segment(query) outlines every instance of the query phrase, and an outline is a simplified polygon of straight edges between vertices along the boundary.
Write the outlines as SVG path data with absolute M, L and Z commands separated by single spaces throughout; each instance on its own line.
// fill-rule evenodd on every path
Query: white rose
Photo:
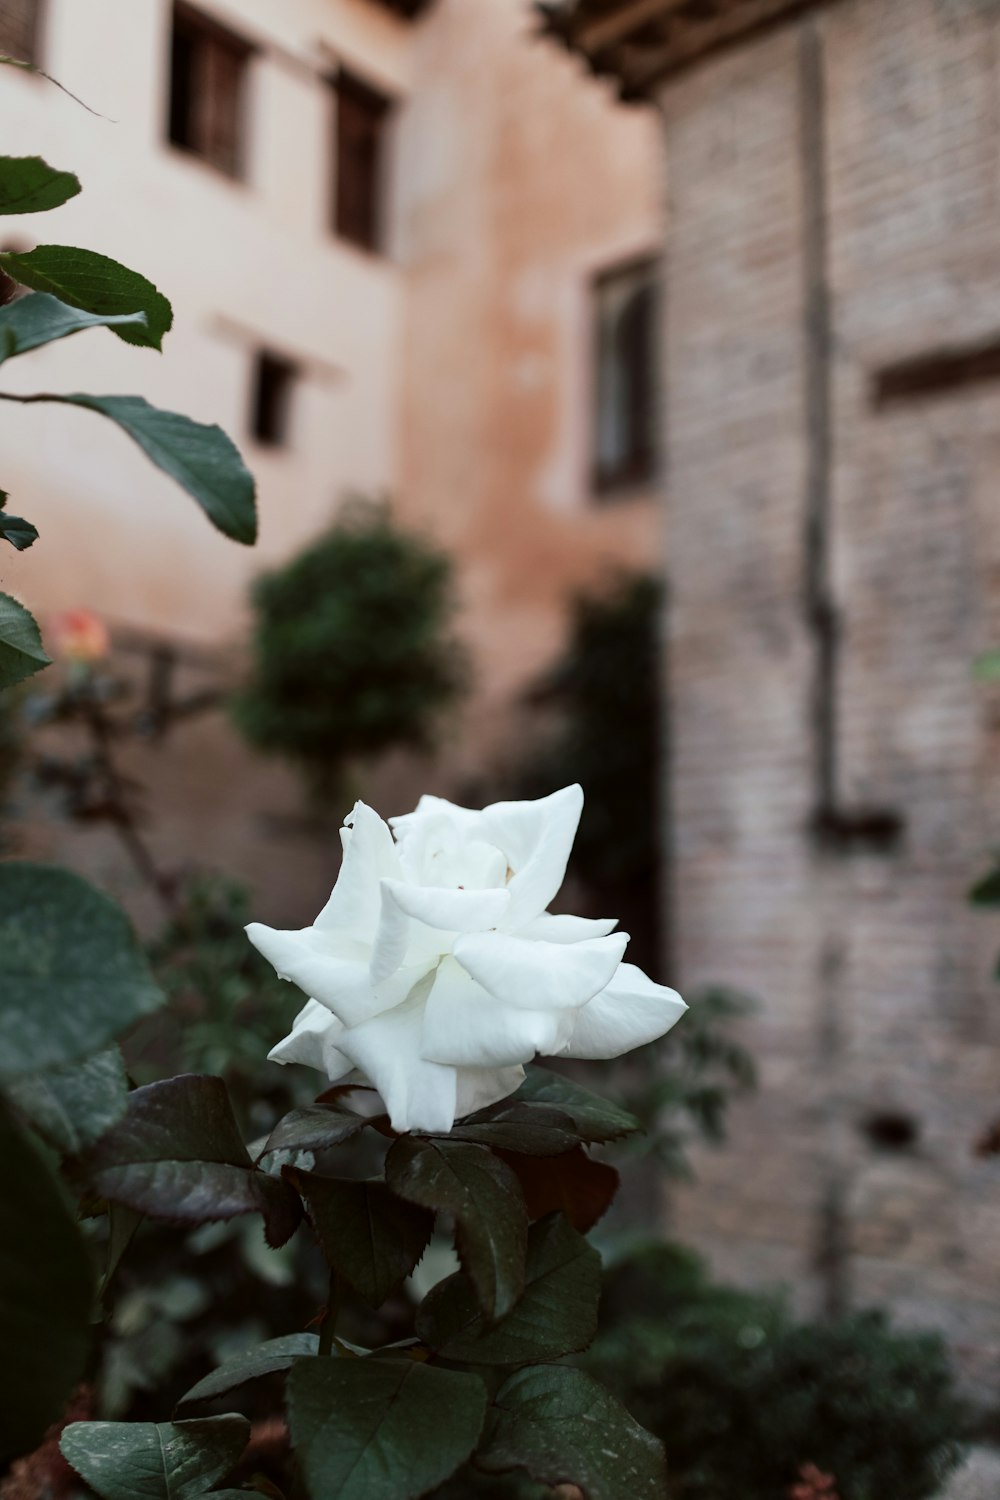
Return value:
M 639 968 L 622 962 L 628 935 L 612 932 L 617 923 L 546 912 L 562 882 L 584 802 L 579 785 L 534 802 L 504 802 L 475 812 L 426 795 L 413 813 L 391 820 L 396 836 L 374 811 L 359 801 L 341 831 L 345 857 L 332 895 L 312 927 L 284 932 L 255 923 L 247 927 L 248 937 L 281 975 L 312 996 L 270 1058 L 319 1068 L 334 1082 L 356 1071 L 379 1090 L 395 1129 L 447 1132 L 458 1118 L 514 1093 L 523 1078 L 523 1065 L 537 1054 L 590 1059 L 612 1058 L 665 1034 L 687 1008 L 677 992 L 653 983 Z

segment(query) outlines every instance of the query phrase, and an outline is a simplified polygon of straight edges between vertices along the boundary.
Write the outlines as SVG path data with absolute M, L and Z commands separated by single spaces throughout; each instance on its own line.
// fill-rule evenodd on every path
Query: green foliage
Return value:
M 322 1250 L 332 1269 L 347 1281 L 372 1308 L 380 1307 L 417 1265 L 431 1236 L 434 1214 L 402 1204 L 383 1181 L 337 1179 L 287 1166 L 282 1173 L 301 1195 Z
M 917 1500 L 934 1495 L 959 1458 L 965 1419 L 942 1341 L 937 1335 L 893 1331 L 880 1313 L 868 1312 L 832 1323 L 796 1323 L 777 1299 L 713 1285 L 694 1256 L 668 1246 L 650 1247 L 611 1272 L 606 1281 L 600 1332 L 585 1361 L 644 1425 L 664 1439 L 676 1500 L 717 1500 L 718 1495 L 739 1495 L 741 1500 L 772 1500 L 786 1493 L 807 1462 L 834 1476 L 840 1500 L 878 1500 L 891 1495 Z
M 89 1322 L 93 1287 L 89 1256 L 69 1205 L 44 1156 L 25 1137 L 0 1097 L 0 1200 L 3 1206 L 3 1233 L 0 1237 L 0 1346 L 5 1351 L 0 1367 L 0 1466 L 36 1444 L 82 1374 L 89 1343 Z
M 394 1193 L 411 1203 L 451 1214 L 456 1224 L 456 1246 L 462 1266 L 475 1285 L 477 1299 L 489 1318 L 501 1317 L 510 1312 L 523 1292 L 528 1228 L 527 1209 L 514 1172 L 484 1146 L 443 1140 L 422 1142 L 403 1138 L 392 1148 L 386 1163 L 387 1180 Z
M 302 1216 L 299 1199 L 282 1180 L 254 1167 L 242 1140 L 222 1079 L 184 1075 L 138 1088 L 129 1095 L 125 1117 L 103 1135 L 86 1159 L 85 1170 L 93 1189 L 102 1197 L 141 1213 L 176 1223 L 206 1223 L 252 1213 L 263 1214 L 268 1243 L 277 1248 L 290 1238 Z
M 161 349 L 163 338 L 173 324 L 171 304 L 147 278 L 96 252 L 61 245 L 41 245 L 30 251 L 21 253 L 9 251 L 0 253 L 0 267 L 12 280 L 36 292 L 48 294 L 51 299 L 102 319 L 126 316 L 126 323 L 111 323 L 112 330 L 126 342 Z M 140 319 L 127 317 L 136 313 L 145 315 Z
M 237 1413 L 198 1420 L 157 1424 L 89 1422 L 71 1424 L 63 1434 L 60 1445 L 64 1456 L 102 1500 L 195 1500 L 232 1470 L 246 1446 L 251 1424 Z
M 36 622 L 29 612 L 17 601 L 5 593 L 0 592 L 0 691 L 11 687 L 31 676 L 51 662 L 44 649 Z
M 3 170 L 0 174 L 0 215 L 6 215 L 47 211 L 62 205 L 81 191 L 80 183 L 73 173 L 53 169 L 39 156 L 25 157 L 8 157 L 3 159 Z
M 147 278 L 106 256 L 78 247 L 43 245 L 26 252 L 0 252 L 0 275 L 35 294 L 0 309 L 0 363 L 72 334 L 94 327 L 107 327 L 125 342 L 159 349 L 172 323 L 172 306 Z M 233 444 L 218 427 L 201 425 L 177 414 L 157 411 L 138 397 L 0 393 L 0 399 L 19 403 L 54 402 L 90 408 L 116 421 L 153 461 L 192 495 L 218 529 L 236 541 L 254 542 L 257 524 L 253 481 Z M 0 213 L 41 212 L 57 207 L 81 191 L 74 174 L 55 170 L 39 157 L 1 156 L 0 161 Z M 0 594 L 0 692 L 49 664 L 31 614 L 7 594 Z M 32 523 L 3 513 L 7 493 L 0 491 L 0 537 L 23 551 L 38 537 Z M 31 65 L 0 55 L 0 63 L 40 72 Z
M 636 1500 L 663 1500 L 667 1477 L 663 1448 L 629 1414 L 610 1393 L 581 1370 L 544 1366 L 517 1371 L 499 1390 L 495 1403 L 497 1414 L 489 1442 L 477 1462 L 488 1471 L 523 1469 L 552 1486 L 568 1480 L 582 1488 L 589 1500 L 609 1500 L 624 1493 Z
M 298 1359 L 318 1354 L 319 1336 L 309 1333 L 296 1333 L 272 1339 L 250 1350 L 239 1353 L 188 1390 L 182 1399 L 185 1404 L 211 1399 L 228 1393 L 251 1381 L 273 1373 L 287 1371 Z
M 289 1415 L 293 1440 L 313 1499 L 336 1496 L 338 1500 L 414 1500 L 448 1478 L 468 1457 L 478 1441 L 486 1413 L 486 1387 L 472 1374 L 433 1367 L 406 1359 L 369 1358 L 364 1360 L 316 1358 L 297 1361 L 289 1380 Z
M 595 1333 L 600 1280 L 600 1257 L 564 1217 L 554 1214 L 535 1223 L 529 1232 L 524 1270 L 524 1291 L 511 1313 L 493 1322 L 486 1314 L 474 1282 L 461 1272 L 436 1285 L 419 1309 L 416 1326 L 419 1337 L 441 1357 L 474 1365 L 513 1366 L 557 1359 L 585 1348 Z
M 5 507 L 8 497 L 5 492 L 0 491 L 0 538 L 8 542 L 18 551 L 27 550 L 39 536 L 33 524 L 21 518 L 5 513 Z
M 128 1082 L 120 1050 L 115 1046 L 75 1063 L 66 1064 L 16 1079 L 8 1087 L 8 1097 L 45 1140 L 56 1149 L 68 1155 L 77 1155 L 93 1144 L 126 1114 Z
M 130 1049 L 133 1066 L 144 1082 L 149 1077 L 146 1055 L 156 1056 L 158 1071 L 166 1064 L 180 1071 L 223 1075 L 241 1106 L 250 1109 L 254 1097 L 263 1092 L 265 1072 L 273 1084 L 275 1071 L 263 1062 L 275 1036 L 285 1035 L 300 1004 L 291 987 L 276 977 L 273 968 L 246 940 L 244 929 L 250 918 L 250 900 L 247 888 L 222 876 L 200 876 L 184 887 L 173 914 L 148 951 L 152 967 L 170 1002 L 143 1031 Z
M 116 329 L 123 327 L 145 328 L 147 316 L 142 312 L 111 314 L 97 314 L 70 307 L 51 295 L 39 293 L 33 296 L 22 298 L 0 309 L 0 362 L 71 335 L 97 327 Z
M 0 866 L 0 987 L 5 1001 L 0 1009 L 0 1080 L 80 1059 L 106 1047 L 119 1032 L 160 1005 L 163 998 L 125 916 L 115 904 L 69 871 L 12 861 Z
M 662 743 L 659 627 L 662 593 L 660 581 L 649 574 L 624 574 L 603 590 L 579 596 L 573 604 L 566 652 L 534 690 L 535 699 L 555 709 L 556 725 L 518 774 L 526 796 L 578 780 L 586 793 L 584 811 L 572 856 L 572 868 L 594 889 L 647 889 L 654 910 L 659 877 L 660 847 L 657 815 Z
M 374 755 L 400 745 L 428 745 L 439 714 L 458 699 L 465 680 L 462 655 L 448 631 L 452 611 L 451 570 L 447 559 L 421 540 L 395 528 L 383 508 L 357 507 L 279 570 L 262 577 L 254 588 L 253 670 L 232 708 L 238 725 L 251 743 L 263 751 L 290 757 L 316 785 L 342 776 L 345 764 L 358 755 Z
M 85 407 L 112 419 L 134 440 L 156 466 L 173 478 L 197 501 L 217 529 L 238 543 L 251 544 L 256 540 L 257 526 L 253 479 L 232 442 L 218 426 L 197 423 L 184 415 L 158 410 L 139 397 L 126 396 L 102 397 L 77 394 L 58 398 L 62 402 Z

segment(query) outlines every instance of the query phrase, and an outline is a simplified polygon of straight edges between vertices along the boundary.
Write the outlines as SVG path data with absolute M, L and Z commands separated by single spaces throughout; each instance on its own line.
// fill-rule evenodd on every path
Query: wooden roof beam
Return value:
M 648 22 L 666 17 L 680 9 L 687 0 L 630 0 L 632 2 L 589 24 L 585 23 L 574 38 L 574 44 L 589 54 L 594 54 L 625 39 Z

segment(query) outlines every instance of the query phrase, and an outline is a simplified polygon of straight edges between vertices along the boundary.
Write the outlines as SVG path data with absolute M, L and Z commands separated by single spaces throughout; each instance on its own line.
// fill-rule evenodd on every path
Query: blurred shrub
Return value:
M 662 966 L 661 819 L 659 812 L 665 727 L 662 718 L 660 622 L 663 592 L 659 578 L 645 573 L 621 573 L 598 591 L 579 595 L 572 605 L 568 642 L 564 654 L 532 690 L 529 700 L 549 714 L 548 728 L 531 743 L 510 776 L 512 795 L 534 797 L 579 780 L 586 801 L 569 869 L 586 887 L 588 908 L 599 915 L 615 914 L 631 936 L 628 959 L 658 975 Z M 645 1128 L 628 1149 L 655 1157 L 659 1166 L 676 1176 L 689 1175 L 685 1151 L 692 1137 L 722 1143 L 727 1107 L 733 1095 L 754 1086 L 754 1067 L 750 1055 L 732 1036 L 731 1023 L 748 1015 L 752 1001 L 730 988 L 715 985 L 688 996 L 691 1012 L 667 1037 L 631 1054 L 622 1064 L 593 1064 L 591 1071 L 613 1076 L 613 1089 Z
M 645 962 L 659 907 L 661 726 L 659 619 L 662 591 L 658 578 L 644 574 L 623 574 L 602 590 L 578 596 L 572 606 L 568 645 L 562 657 L 532 691 L 531 700 L 552 712 L 554 723 L 513 773 L 518 796 L 542 796 L 556 787 L 579 781 L 585 792 L 585 805 L 570 869 L 588 886 L 597 901 L 614 902 L 608 910 L 627 911 L 636 962 Z
M 601 1312 L 601 1330 L 585 1361 L 623 1399 L 636 1419 L 664 1438 L 673 1481 L 672 1500 L 782 1500 L 808 1465 L 834 1477 L 840 1500 L 919 1500 L 934 1495 L 959 1460 L 967 1415 L 958 1396 L 943 1341 L 935 1334 L 894 1331 L 880 1311 L 862 1312 L 836 1323 L 795 1322 L 779 1299 L 713 1284 L 696 1255 L 672 1245 L 649 1245 L 608 1272 Z
M 726 1114 L 734 1096 L 754 1089 L 757 1074 L 752 1056 L 732 1034 L 732 1023 L 747 1016 L 753 1003 L 744 995 L 723 986 L 710 986 L 687 994 L 690 1007 L 684 1018 L 667 1036 L 634 1052 L 620 1062 L 588 1064 L 607 1081 L 609 1069 L 615 1093 L 642 1125 L 642 1132 L 622 1145 L 633 1156 L 652 1157 L 660 1169 L 679 1179 L 692 1176 L 686 1154 L 693 1139 L 699 1139 L 711 1145 L 722 1145 L 726 1139 Z
M 135 1030 L 125 1046 L 131 1073 L 141 1082 L 178 1072 L 210 1073 L 224 1077 L 236 1106 L 250 1130 L 264 1132 L 290 1103 L 302 1076 L 299 1069 L 280 1069 L 267 1062 L 267 1053 L 277 1038 L 286 1034 L 304 999 L 298 990 L 277 977 L 273 969 L 247 940 L 244 929 L 251 918 L 249 891 L 239 883 L 220 875 L 201 875 L 184 887 L 173 915 L 149 947 L 150 961 L 170 1003 Z
M 303 770 L 314 789 L 336 788 L 346 763 L 358 755 L 373 755 L 399 745 L 428 746 L 440 713 L 459 698 L 466 681 L 464 654 L 449 632 L 453 608 L 451 561 L 420 539 L 394 527 L 385 508 L 357 503 L 328 531 L 281 568 L 262 577 L 254 586 L 253 670 L 232 706 L 236 722 L 250 742 L 265 752 L 286 755 Z

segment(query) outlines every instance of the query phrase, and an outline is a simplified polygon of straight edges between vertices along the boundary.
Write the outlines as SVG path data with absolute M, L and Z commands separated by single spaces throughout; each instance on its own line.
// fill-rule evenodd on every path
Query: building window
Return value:
M 250 44 L 187 5 L 179 4 L 174 7 L 172 37 L 168 135 L 171 143 L 196 155 L 231 177 L 241 177 L 244 169 L 245 100 Z
M 252 434 L 260 445 L 275 447 L 287 446 L 290 439 L 292 396 L 294 384 L 298 373 L 297 368 L 290 360 L 262 350 L 256 357 L 254 370 L 252 400 Z
M 595 395 L 593 461 L 594 488 L 601 495 L 647 483 L 655 477 L 657 461 L 657 374 L 658 268 L 655 260 L 644 260 L 600 275 L 595 284 Z
M 41 0 L 0 0 L 0 53 L 28 63 L 39 64 L 40 24 Z
M 377 251 L 383 248 L 382 210 L 386 128 L 391 108 L 390 101 L 351 74 L 341 71 L 335 81 L 336 103 L 336 146 L 334 210 L 334 229 L 339 236 L 367 250 Z

